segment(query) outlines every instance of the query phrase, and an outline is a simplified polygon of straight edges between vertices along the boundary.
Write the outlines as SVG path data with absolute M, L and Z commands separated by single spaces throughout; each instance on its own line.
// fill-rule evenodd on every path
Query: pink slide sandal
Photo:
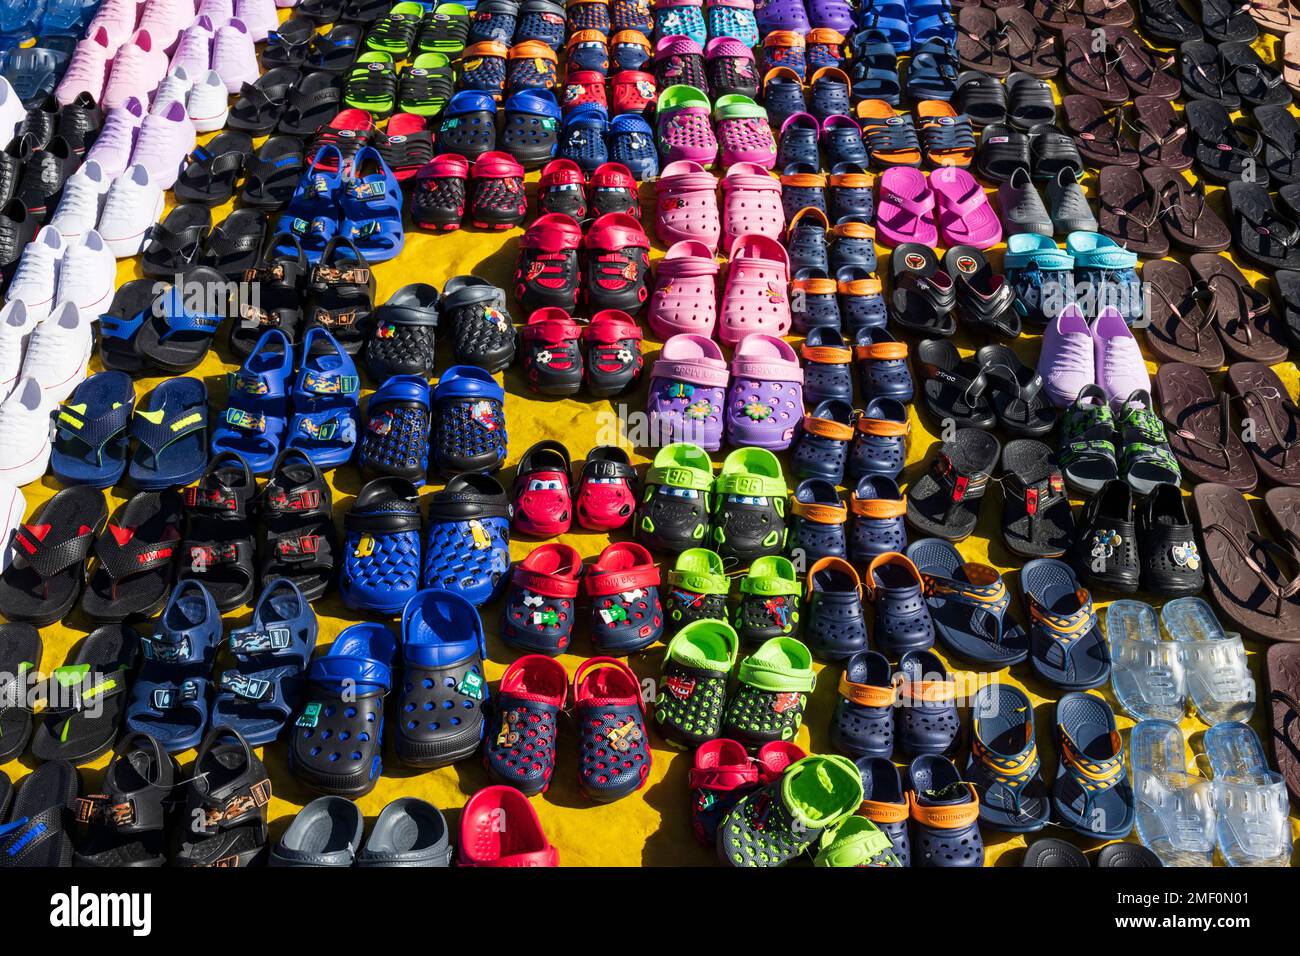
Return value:
M 881 243 L 889 247 L 912 242 L 932 247 L 938 244 L 938 231 L 935 218 L 935 197 L 923 172 L 911 167 L 891 167 L 884 172 L 880 180 L 880 199 L 877 211 L 877 234 Z
M 967 170 L 955 167 L 943 167 L 930 173 L 930 186 L 937 201 L 939 226 L 945 246 L 970 245 L 980 249 L 986 249 L 1002 241 L 1002 231 L 1000 219 L 991 206 L 984 190 Z

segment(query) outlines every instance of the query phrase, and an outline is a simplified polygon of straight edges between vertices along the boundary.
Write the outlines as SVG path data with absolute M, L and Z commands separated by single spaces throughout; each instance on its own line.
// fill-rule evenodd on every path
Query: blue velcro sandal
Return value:
M 467 472 L 495 472 L 505 460 L 508 440 L 504 412 L 504 390 L 487 371 L 474 366 L 458 365 L 446 369 L 434 391 L 433 463 L 440 473 L 451 475 Z
M 429 523 L 422 580 L 423 587 L 443 589 L 459 595 L 478 608 L 496 595 L 506 580 L 510 566 L 509 535 L 511 509 L 508 496 L 498 481 L 489 475 L 468 474 L 454 477 L 430 500 L 428 516 Z
M 1051 811 L 1049 795 L 1041 774 L 1041 763 L 1036 749 L 1033 709 L 1028 697 L 1011 684 L 994 683 L 981 686 L 972 700 L 971 752 L 965 775 L 976 789 L 980 803 L 979 816 L 982 823 L 996 830 L 1012 833 L 1035 832 L 1048 824 Z
M 369 399 L 365 429 L 360 441 L 359 466 L 364 474 L 402 477 L 422 484 L 428 467 L 430 416 L 430 388 L 423 375 L 397 375 L 388 377 Z
M 895 730 L 894 709 L 897 697 L 888 660 L 876 651 L 864 650 L 847 659 L 838 686 L 839 695 L 830 726 L 831 741 L 836 750 L 856 758 L 869 757 L 889 758 L 893 755 Z
M 956 684 L 940 658 L 933 651 L 925 650 L 904 654 L 899 661 L 897 671 L 897 687 L 902 704 L 897 717 L 898 745 L 903 753 L 909 756 L 946 753 L 953 748 L 962 729 L 956 705 Z
M 608 117 L 604 108 L 594 104 L 580 104 L 565 116 L 559 139 L 557 156 L 576 162 L 583 171 L 588 174 L 610 159 L 605 137 L 609 127 Z
M 310 224 L 316 221 L 333 224 L 337 223 L 339 216 L 338 197 L 343 185 L 343 171 L 346 167 L 341 150 L 335 145 L 327 144 L 314 149 L 312 158 L 289 202 L 281 214 L 276 232 L 301 236 L 309 231 Z M 317 261 L 327 239 L 318 243 L 312 242 L 312 247 L 315 251 L 313 262 Z M 288 246 L 277 248 L 277 253 L 287 255 L 298 251 Z M 302 250 L 309 251 L 305 243 Z
M 908 95 L 913 101 L 930 100 L 949 101 L 956 90 L 956 83 L 959 72 L 959 63 L 953 42 L 942 38 L 935 38 L 927 41 L 914 51 L 909 64 L 906 84 Z
M 129 479 L 136 488 L 143 490 L 162 490 L 191 484 L 202 475 L 208 461 L 206 432 L 208 427 L 207 392 L 202 379 L 183 377 L 165 380 L 155 387 L 143 404 L 148 407 L 136 407 L 131 426 L 131 436 L 135 441 L 135 450 L 128 468 Z
M 353 359 L 327 329 L 317 326 L 307 330 L 301 344 L 298 368 L 292 391 L 294 415 L 290 423 L 287 447 L 305 452 L 319 468 L 326 469 L 345 464 L 351 457 L 357 441 L 357 423 L 360 379 Z
M 1110 651 L 1092 604 L 1089 592 L 1081 586 L 1072 568 L 1064 562 L 1049 557 L 1028 561 L 1021 570 L 1020 581 L 1030 620 L 1030 662 L 1037 675 L 1054 686 L 1066 690 L 1083 690 L 1101 686 L 1109 679 L 1111 671 Z
M 1058 822 L 1094 839 L 1103 840 L 1122 839 L 1129 834 L 1134 822 L 1134 794 L 1126 772 L 1124 749 L 1111 708 L 1102 697 L 1082 692 L 1070 692 L 1060 698 L 1056 707 L 1056 734 L 1059 765 L 1052 789 L 1052 801 Z
M 915 865 L 921 867 L 982 867 L 984 862 L 984 847 L 979 828 L 979 798 L 973 785 L 963 781 L 955 765 L 944 756 L 926 755 L 914 759 L 908 769 L 909 804 L 915 839 L 913 848 Z
M 221 617 L 214 599 L 204 586 L 194 581 L 182 581 L 175 588 L 151 635 L 141 637 L 143 665 L 131 688 L 131 700 L 126 712 L 126 726 L 130 731 L 147 734 L 156 739 L 169 752 L 173 753 L 196 746 L 202 738 L 209 718 L 208 688 L 213 664 L 222 636 Z
M 850 62 L 850 75 L 853 98 L 856 102 L 865 99 L 881 99 L 895 107 L 899 105 L 901 88 L 898 67 L 897 52 L 886 34 L 881 30 L 868 29 L 853 35 L 849 43 L 853 58 Z
M 51 470 L 64 485 L 84 484 L 94 488 L 106 488 L 115 485 L 126 469 L 128 448 L 127 428 L 131 421 L 135 400 L 131 377 L 122 371 L 104 371 L 91 376 L 78 385 L 69 400 L 59 407 L 55 420 L 56 432 L 50 460 Z
M 864 795 L 857 814 L 873 822 L 890 839 L 895 854 L 904 868 L 910 866 L 911 851 L 908 825 L 909 805 L 899 769 L 890 759 L 881 757 L 862 757 L 854 761 L 861 775 Z
M 912 47 L 912 36 L 906 7 L 902 0 L 878 0 L 862 12 L 858 18 L 860 26 L 876 31 L 890 43 L 898 53 L 903 54 L 910 52 Z
M 936 635 L 946 650 L 971 663 L 993 670 L 1023 662 L 1029 654 L 1029 639 L 1024 627 L 1009 614 L 1010 596 L 1000 574 L 989 566 L 966 561 L 951 543 L 941 539 L 927 538 L 909 545 L 907 554 L 925 579 L 927 600 Z
M 342 216 L 341 233 L 353 241 L 369 263 L 384 262 L 396 257 L 405 245 L 402 215 L 402 192 L 395 175 L 377 149 L 367 146 L 360 149 L 349 167 L 351 174 L 344 182 L 339 197 Z
M 817 561 L 809 568 L 807 578 L 807 604 L 805 612 L 804 639 L 814 654 L 820 660 L 842 660 L 866 650 L 868 638 L 862 600 L 862 585 L 857 572 L 849 562 L 839 557 L 826 557 Z
M 339 588 L 345 604 L 354 609 L 397 614 L 417 591 L 420 572 L 420 534 L 421 520 L 418 490 L 409 480 L 398 478 L 379 478 L 368 483 L 361 489 L 345 519 L 344 563 L 340 573 Z
M 289 769 L 300 782 L 317 792 L 357 798 L 372 790 L 382 771 L 384 700 L 391 686 L 391 669 L 398 641 L 383 624 L 366 622 L 352 625 L 338 635 L 326 654 L 312 661 L 307 672 L 308 687 L 304 705 L 295 720 L 289 747 Z
M 403 682 L 399 699 L 395 746 L 399 759 L 408 766 L 427 768 L 446 766 L 473 755 L 483 737 L 485 724 L 484 706 L 488 696 L 482 659 L 487 655 L 482 620 L 473 605 L 459 594 L 431 588 L 420 592 L 406 604 L 402 618 Z
M 261 746 L 275 740 L 298 705 L 304 685 L 304 674 L 316 642 L 317 618 L 310 604 L 299 589 L 287 579 L 279 578 L 266 585 L 257 601 L 250 625 L 230 631 L 228 646 L 238 665 L 223 672 L 212 706 L 213 725 L 235 728 L 253 746 Z
M 659 171 L 658 156 L 653 129 L 645 118 L 639 114 L 626 113 L 613 117 L 608 126 L 608 154 L 611 161 L 621 163 L 629 169 L 638 181 L 647 181 L 657 176 Z
M 228 451 L 240 454 L 255 474 L 265 474 L 270 470 L 281 449 L 288 418 L 288 381 L 294 366 L 293 347 L 288 337 L 279 329 L 268 329 L 259 339 L 240 369 L 228 376 L 228 406 L 213 431 L 211 439 L 213 455 Z

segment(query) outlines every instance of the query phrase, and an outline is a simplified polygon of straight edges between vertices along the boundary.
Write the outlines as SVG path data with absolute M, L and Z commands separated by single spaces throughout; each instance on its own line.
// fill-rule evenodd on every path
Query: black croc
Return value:
M 372 378 L 380 383 L 395 375 L 416 375 L 428 378 L 434 374 L 436 337 L 439 319 L 439 293 L 433 286 L 423 283 L 412 283 L 399 289 L 373 313 L 374 332 L 366 345 L 365 362 Z
M 442 314 L 451 330 L 454 356 L 457 364 L 474 365 L 493 373 L 509 367 L 513 362 L 517 347 L 517 333 L 510 319 L 505 291 L 480 278 L 472 276 L 455 276 L 444 285 L 441 307 Z

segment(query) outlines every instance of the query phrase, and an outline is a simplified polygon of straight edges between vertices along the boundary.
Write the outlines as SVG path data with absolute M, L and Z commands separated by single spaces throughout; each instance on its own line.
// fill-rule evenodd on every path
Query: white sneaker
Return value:
M 200 15 L 182 32 L 170 62 L 172 71 L 183 66 L 190 76 L 199 76 L 211 67 L 211 57 L 214 28 L 214 21 L 206 16 Z
M 138 164 L 131 166 L 114 180 L 108 191 L 97 231 L 118 259 L 135 255 L 142 250 L 148 230 L 160 220 L 164 206 L 163 189 L 156 183 L 146 167 Z
M 181 66 L 173 67 L 171 71 L 159 86 L 154 95 L 150 113 L 155 114 L 159 112 L 172 102 L 186 103 L 193 83 L 187 70 Z
M 65 250 L 59 271 L 59 280 L 54 311 L 65 303 L 74 303 L 91 322 L 108 309 L 116 282 L 116 262 L 113 252 L 98 231 L 90 230 L 84 234 L 76 244 L 69 244 Z
M 214 37 L 211 66 L 221 75 L 229 94 L 238 93 L 245 83 L 254 84 L 260 75 L 254 41 L 247 25 L 235 18 L 217 27 Z
M 41 229 L 34 240 L 25 247 L 7 294 L 8 302 L 22 301 L 31 319 L 38 322 L 44 319 L 52 309 L 58 284 L 59 268 L 65 252 L 65 239 L 55 227 L 48 225 Z
M 187 112 L 197 132 L 204 133 L 222 129 L 226 124 L 229 111 L 229 95 L 225 84 L 220 75 L 214 70 L 210 70 L 194 83 L 187 100 Z
M 273 0 L 234 0 L 234 17 L 245 23 L 255 42 L 264 42 L 271 31 L 277 29 L 279 20 Z
M 96 227 L 111 180 L 96 160 L 88 160 L 65 184 L 61 200 L 48 226 L 57 229 L 67 243 L 78 241 L 82 235 Z
M 17 486 L 8 480 L 0 480 L 0 544 L 0 573 L 8 567 L 12 554 L 12 548 L 9 544 L 13 539 L 13 533 L 22 523 L 26 508 L 25 498 Z
M 6 144 L 13 139 L 16 134 L 18 128 L 26 118 L 27 112 L 20 99 L 7 78 L 0 76 L 0 136 Z
M 123 173 L 130 163 L 130 159 L 145 111 L 143 101 L 132 97 L 121 107 L 108 111 L 104 124 L 94 143 L 86 154 L 86 161 L 97 161 L 104 174 L 111 179 Z
M 36 324 L 21 300 L 12 300 L 0 309 L 0 401 L 7 398 L 17 384 L 30 336 Z
M 56 308 L 47 319 L 37 325 L 31 336 L 22 366 L 21 378 L 33 378 L 38 381 L 45 397 L 45 407 L 51 408 L 65 400 L 85 378 L 93 341 L 91 321 L 72 301 L 65 301 Z M 21 381 L 16 390 L 21 390 Z
M 50 411 L 53 406 L 47 399 L 39 382 L 34 378 L 23 378 L 0 406 L 0 480 L 17 487 L 25 486 L 40 479 L 47 469 L 51 452 L 51 432 Z

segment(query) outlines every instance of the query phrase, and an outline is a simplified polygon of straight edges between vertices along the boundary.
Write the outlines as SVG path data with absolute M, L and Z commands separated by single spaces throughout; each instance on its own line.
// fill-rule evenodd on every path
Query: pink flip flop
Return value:
M 877 211 L 877 235 L 882 244 L 891 247 L 905 243 L 913 242 L 932 247 L 938 244 L 938 231 L 935 218 L 935 197 L 923 172 L 911 167 L 890 167 L 880 177 L 880 199 Z
M 956 167 L 942 167 L 930 173 L 930 185 L 938 204 L 938 221 L 945 246 L 970 245 L 980 249 L 986 249 L 1002 241 L 1002 231 L 1000 219 L 991 206 L 983 188 L 967 170 Z

